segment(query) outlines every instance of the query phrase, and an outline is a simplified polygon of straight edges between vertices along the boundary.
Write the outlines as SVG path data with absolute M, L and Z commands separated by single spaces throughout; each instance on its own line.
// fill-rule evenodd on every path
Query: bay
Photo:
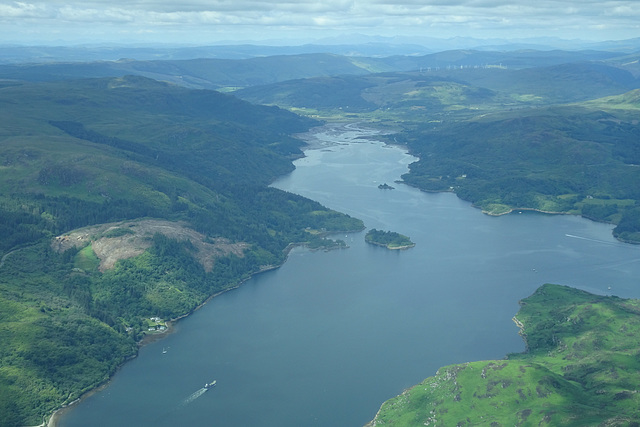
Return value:
M 58 426 L 174 426 L 197 425 L 236 426 L 256 425 L 281 426 L 359 426 L 372 419 L 381 403 L 431 375 L 441 366 L 467 361 L 502 358 L 508 353 L 525 349 L 512 318 L 518 310 L 518 302 L 544 283 L 566 284 L 600 294 L 612 293 L 621 297 L 640 297 L 640 248 L 615 241 L 610 226 L 571 216 L 556 216 L 525 212 L 496 217 L 487 216 L 450 193 L 429 194 L 395 182 L 414 159 L 401 147 L 391 147 L 375 141 L 376 130 L 353 124 L 325 126 L 303 136 L 310 144 L 293 173 L 275 182 L 273 186 L 317 200 L 326 206 L 362 219 L 367 227 L 395 231 L 409 236 L 417 246 L 407 251 L 391 251 L 364 243 L 364 232 L 335 236 L 346 241 L 351 248 L 319 253 L 296 247 L 281 268 L 256 276 L 235 290 L 215 298 L 195 313 L 177 324 L 174 333 L 141 349 L 139 357 L 125 365 L 104 389 L 90 396 L 60 417 Z M 204 393 L 203 384 L 216 378 L 217 386 Z M 377 185 L 387 182 L 395 190 L 380 190 Z

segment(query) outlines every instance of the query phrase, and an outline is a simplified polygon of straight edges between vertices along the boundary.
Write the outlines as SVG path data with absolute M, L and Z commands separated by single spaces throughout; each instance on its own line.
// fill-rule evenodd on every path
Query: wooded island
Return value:
M 416 245 L 406 236 L 395 232 L 372 229 L 365 235 L 365 241 L 371 244 L 385 247 L 392 250 L 407 249 L 414 247 Z

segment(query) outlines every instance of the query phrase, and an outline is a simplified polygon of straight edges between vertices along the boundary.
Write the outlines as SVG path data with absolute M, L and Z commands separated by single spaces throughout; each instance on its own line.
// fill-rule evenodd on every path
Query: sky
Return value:
M 640 0 L 326 0 L 320 1 L 298 0 L 130 0 L 8 1 L 0 0 L 0 43 L 41 44 L 133 43 L 162 43 L 202 45 L 242 41 L 298 45 L 328 38 L 339 39 L 349 34 L 390 37 L 397 36 L 445 38 L 462 37 L 512 39 L 547 37 L 601 41 L 640 37 Z

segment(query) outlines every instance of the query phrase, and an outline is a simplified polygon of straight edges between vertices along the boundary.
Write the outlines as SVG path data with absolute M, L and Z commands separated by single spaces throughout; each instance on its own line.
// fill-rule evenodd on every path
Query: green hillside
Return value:
M 403 177 L 403 181 L 426 191 L 452 191 L 490 214 L 502 214 L 517 209 L 533 209 L 546 212 L 578 214 L 591 219 L 617 224 L 615 235 L 623 241 L 640 242 L 640 173 L 636 165 L 640 164 L 637 87 L 640 83 L 630 72 L 600 63 L 575 63 L 514 70 L 497 67 L 431 70 L 409 73 L 391 73 L 298 80 L 244 89 L 236 92 L 237 96 L 255 102 L 278 105 L 307 115 L 336 120 L 364 120 L 397 131 L 388 137 L 388 142 L 405 144 L 418 159 Z
M 265 85 L 297 79 L 351 75 L 356 76 L 385 72 L 440 71 L 444 73 L 475 71 L 479 75 L 478 71 L 487 68 L 508 68 L 509 72 L 533 68 L 551 67 L 548 77 L 558 74 L 551 68 L 570 63 L 582 63 L 583 68 L 605 64 L 632 71 L 636 68 L 631 65 L 633 56 L 603 51 L 564 51 L 514 50 L 506 51 L 452 50 L 425 55 L 405 55 L 381 45 L 343 47 L 348 53 L 343 54 L 327 53 L 337 48 L 328 46 L 322 53 L 304 53 L 305 47 L 276 49 L 266 46 L 238 46 L 171 49 L 155 52 L 151 49 L 118 49 L 54 48 L 43 49 L 24 47 L 17 53 L 16 48 L 4 47 L 10 63 L 0 63 L 0 79 L 44 81 L 138 75 L 193 88 L 230 90 Z M 530 75 L 532 86 L 542 84 L 543 88 L 549 79 L 542 80 Z M 216 57 L 215 49 L 220 49 L 220 54 L 242 59 L 224 59 Z M 70 57 L 66 62 L 60 58 Z M 382 57 L 381 51 L 388 51 Z
M 597 63 L 567 63 L 545 67 L 534 66 L 522 69 L 512 69 L 496 65 L 465 67 L 416 67 L 422 71 L 380 73 L 357 76 L 335 76 L 323 79 L 302 79 L 246 88 L 235 93 L 238 97 L 259 103 L 276 105 L 287 108 L 304 107 L 321 110 L 342 109 L 350 105 L 358 107 L 360 112 L 384 112 L 405 121 L 418 121 L 422 118 L 434 119 L 433 114 L 444 111 L 460 113 L 461 109 L 477 114 L 487 111 L 508 110 L 516 108 L 591 100 L 600 97 L 616 95 L 639 87 L 640 83 L 631 73 L 618 67 Z M 321 92 L 323 97 L 314 95 Z
M 475 68 L 468 68 L 460 70 L 438 71 L 443 75 L 463 81 L 471 85 L 501 92 L 508 95 L 514 100 L 531 102 L 535 100 L 537 104 L 552 104 L 580 101 L 622 93 L 636 88 L 640 85 L 631 72 L 613 65 L 600 62 L 569 62 L 546 66 L 535 65 L 524 68 L 507 68 L 501 67 Z
M 302 142 L 290 136 L 318 123 L 277 108 L 254 106 L 230 96 L 211 91 L 195 91 L 139 77 L 124 77 L 42 83 L 13 83 L 0 88 L 0 218 L 0 426 L 37 425 L 55 409 L 106 380 L 125 359 L 136 354 L 136 343 L 170 320 L 185 315 L 215 293 L 234 287 L 252 274 L 283 263 L 290 243 L 315 243 L 327 232 L 363 229 L 362 222 L 326 208 L 311 200 L 268 187 L 275 177 L 293 170 L 292 160 L 300 156 Z
M 638 388 L 640 384 L 638 369 L 640 318 L 640 301 L 593 295 L 576 289 L 555 285 L 544 285 L 532 295 L 521 302 L 521 309 L 514 319 L 521 328 L 521 333 L 527 345 L 527 353 L 511 354 L 503 360 L 473 362 L 441 368 L 435 375 L 385 403 L 369 426 L 469 426 L 473 425 L 500 426 L 514 425 L 521 426 L 631 426 L 640 424 Z
M 640 200 L 640 171 L 634 166 L 640 164 L 639 140 L 640 131 L 634 121 L 638 110 L 635 91 L 625 95 L 581 104 L 504 112 L 432 126 L 417 126 L 415 130 L 403 133 L 397 140 L 407 143 L 420 160 L 410 166 L 410 172 L 402 177 L 406 182 L 428 191 L 452 191 L 489 213 L 498 214 L 517 209 L 534 209 L 542 211 L 578 214 L 596 220 L 618 224 L 614 232 L 622 240 L 637 241 L 639 228 L 637 204 Z
M 443 119 L 443 115 L 476 115 L 484 111 L 492 111 L 503 108 L 506 103 L 520 106 L 524 103 L 500 92 L 478 87 L 445 73 L 430 73 L 409 72 L 405 73 L 385 73 L 362 76 L 339 76 L 305 79 L 252 87 L 236 91 L 234 95 L 254 103 L 275 105 L 295 111 L 308 116 L 320 117 L 330 120 L 362 120 L 381 125 L 390 124 L 396 128 L 401 127 L 417 122 L 429 122 Z
M 294 79 L 345 74 L 361 75 L 374 71 L 386 71 L 391 69 L 378 60 L 370 58 L 353 58 L 338 55 L 317 53 L 307 54 L 264 56 L 239 60 L 209 58 L 181 60 L 144 60 L 122 59 L 117 61 L 63 62 L 32 64 L 0 64 L 0 78 L 34 81 L 46 81 L 104 77 L 120 77 L 126 75 L 136 75 L 177 84 L 185 87 L 211 89 L 232 88 L 262 85 Z

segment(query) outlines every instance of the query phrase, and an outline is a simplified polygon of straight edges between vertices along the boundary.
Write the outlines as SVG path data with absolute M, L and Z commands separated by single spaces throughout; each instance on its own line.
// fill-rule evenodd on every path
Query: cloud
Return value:
M 360 32 L 364 34 L 446 36 L 463 35 L 481 37 L 549 36 L 595 38 L 630 38 L 640 36 L 640 10 L 635 0 L 509 0 L 279 0 L 131 0 L 7 1 L 0 0 L 0 27 L 4 27 L 7 34 L 16 32 L 64 35 L 72 36 L 75 30 L 79 37 L 90 34 L 106 36 L 110 32 L 155 34 L 159 37 L 223 37 L 232 38 L 267 37 L 285 34 L 293 37 L 331 32 Z M 0 29 L 0 36 L 6 35 Z
M 0 15 L 3 20 L 20 18 L 47 17 L 46 7 L 42 5 L 38 5 L 19 2 L 15 2 L 12 4 L 8 4 L 0 3 Z

